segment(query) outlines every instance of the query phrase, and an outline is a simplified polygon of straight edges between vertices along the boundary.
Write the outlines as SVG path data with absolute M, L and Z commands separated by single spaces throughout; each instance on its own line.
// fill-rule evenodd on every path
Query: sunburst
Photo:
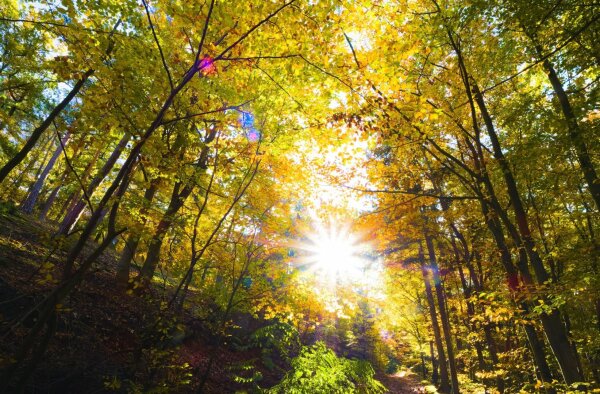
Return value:
M 316 226 L 313 232 L 306 235 L 306 241 L 300 243 L 296 246 L 303 251 L 299 259 L 299 263 L 304 266 L 308 266 L 310 271 L 314 272 L 318 275 L 322 275 L 322 279 L 335 280 L 339 282 L 346 281 L 353 281 L 361 277 L 370 262 L 364 255 L 369 249 L 368 244 L 362 241 L 360 236 L 352 233 L 348 225 L 337 225 L 333 223 L 327 226 L 323 225 Z

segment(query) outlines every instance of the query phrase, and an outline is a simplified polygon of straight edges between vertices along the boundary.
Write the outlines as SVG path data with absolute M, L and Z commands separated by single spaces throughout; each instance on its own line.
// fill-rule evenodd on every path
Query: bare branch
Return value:
M 412 195 L 418 197 L 429 197 L 441 199 L 456 200 L 478 200 L 479 198 L 475 196 L 455 196 L 441 195 L 433 193 L 421 192 L 413 192 L 405 190 L 396 190 L 366 189 L 348 186 L 349 185 L 342 185 L 344 188 L 356 191 L 367 193 L 397 194 Z
M 359 62 L 354 48 L 350 39 L 346 33 L 344 31 L 343 34 L 350 48 L 354 58 L 356 64 L 358 69 L 362 68 L 361 67 Z
M 198 113 L 175 118 L 162 121 L 161 124 L 162 126 L 169 124 L 179 121 L 193 118 L 203 116 L 209 114 L 223 112 L 229 110 L 238 110 L 245 105 L 254 100 L 254 98 L 236 106 L 226 106 L 216 109 Z
M 147 17 L 154 39 L 159 51 L 163 66 L 168 78 L 171 89 L 172 91 L 174 88 L 172 78 L 161 46 L 152 21 L 151 16 L 146 0 L 142 0 L 143 5 L 145 9 Z
M 123 36 L 127 36 L 127 34 L 122 33 L 114 31 L 108 31 L 100 29 L 80 27 L 67 24 L 64 24 L 52 21 L 40 21 L 24 19 L 17 19 L 2 17 L 0 17 L 0 22 L 20 23 L 24 23 L 42 25 L 67 28 L 75 30 L 89 31 L 94 33 L 107 34 L 111 35 L 115 34 Z
M 74 168 L 66 152 L 66 149 L 59 131 L 55 121 L 53 121 L 53 125 L 54 125 L 57 137 L 67 165 L 75 177 L 78 182 L 83 194 L 83 196 L 88 205 L 88 207 L 93 215 L 94 209 L 90 197 L 87 193 L 86 188 L 77 172 Z
M 215 0 L 211 0 L 211 2 L 205 23 L 203 29 L 202 35 L 198 48 L 195 59 L 194 66 L 197 64 L 200 57 L 206 37 L 210 20 L 214 6 L 215 2 Z
M 551 51 L 542 56 L 536 61 L 523 68 L 523 69 L 514 74 L 499 81 L 493 85 L 482 90 L 482 94 L 492 90 L 505 83 L 510 81 L 515 78 L 539 64 L 543 63 L 546 60 L 553 56 L 559 52 L 574 40 L 588 28 L 599 20 L 600 20 L 600 14 L 594 17 L 577 30 L 567 39 L 561 44 L 555 48 Z
M 244 40 L 253 32 L 271 19 L 284 9 L 296 1 L 297 0 L 291 0 L 284 4 L 258 23 L 243 34 L 233 43 L 226 48 L 214 59 L 215 61 L 220 60 L 229 52 L 236 46 Z M 212 8 L 212 2 L 211 5 Z

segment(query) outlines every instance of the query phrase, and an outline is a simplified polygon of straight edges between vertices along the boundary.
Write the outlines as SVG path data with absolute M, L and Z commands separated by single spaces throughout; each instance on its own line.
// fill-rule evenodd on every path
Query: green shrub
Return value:
M 378 394 L 386 391 L 385 387 L 374 378 L 374 371 L 369 362 L 362 360 L 355 360 L 339 357 L 321 341 L 313 345 L 303 347 L 298 356 L 291 361 L 292 369 L 287 373 L 279 384 L 267 391 L 271 394 L 301 394 L 305 393 L 318 394 L 350 393 L 373 394 Z

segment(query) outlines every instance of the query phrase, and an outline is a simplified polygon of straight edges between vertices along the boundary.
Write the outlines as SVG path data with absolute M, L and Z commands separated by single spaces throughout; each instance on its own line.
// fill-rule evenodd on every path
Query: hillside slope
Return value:
M 171 288 L 154 285 L 140 294 L 129 294 L 114 287 L 116 260 L 114 250 L 108 250 L 101 257 L 82 285 L 59 310 L 56 333 L 43 357 L 26 384 L 25 392 L 38 393 L 159 392 L 193 392 L 214 348 L 215 338 L 207 324 L 185 311 L 180 317 L 165 312 L 164 304 L 171 294 Z M 61 242 L 52 238 L 53 227 L 12 210 L 0 215 L 0 311 L 2 335 L 0 342 L 1 368 L 6 368 L 13 360 L 7 355 L 14 354 L 27 331 L 35 322 L 35 313 L 29 313 L 57 283 L 69 240 Z M 249 378 L 257 370 L 262 377 L 259 384 L 262 388 L 272 386 L 284 375 L 280 365 L 271 370 L 262 363 L 259 349 L 241 350 L 228 346 L 220 346 L 204 391 L 208 393 L 231 393 L 256 387 Z M 382 375 L 381 379 L 392 393 L 421 392 L 419 386 L 411 380 Z M 249 373 L 248 365 L 254 366 Z

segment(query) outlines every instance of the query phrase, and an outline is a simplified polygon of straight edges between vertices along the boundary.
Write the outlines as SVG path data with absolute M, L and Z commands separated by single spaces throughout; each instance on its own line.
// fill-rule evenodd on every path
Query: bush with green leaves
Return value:
M 350 393 L 371 394 L 378 394 L 386 391 L 385 387 L 374 377 L 374 370 L 368 361 L 343 358 L 338 356 L 322 342 L 318 342 L 313 345 L 303 347 L 298 356 L 291 361 L 291 369 L 278 384 L 266 392 L 270 394 L 301 394 L 305 393 L 318 394 Z
M 242 345 L 236 345 L 236 350 L 260 349 L 262 361 L 267 368 L 272 371 L 277 367 L 275 359 L 279 358 L 286 363 L 290 362 L 291 354 L 295 354 L 301 346 L 298 332 L 296 328 L 288 323 L 279 321 L 274 321 L 273 323 L 255 330 L 245 341 L 241 339 L 238 340 L 245 343 Z
M 289 362 L 289 353 L 298 349 L 300 342 L 297 330 L 290 324 L 282 322 L 275 322 L 275 323 L 261 328 L 255 331 L 250 338 L 250 342 L 253 346 L 261 349 L 263 362 L 270 370 L 274 369 L 275 365 L 272 357 L 276 354 Z

